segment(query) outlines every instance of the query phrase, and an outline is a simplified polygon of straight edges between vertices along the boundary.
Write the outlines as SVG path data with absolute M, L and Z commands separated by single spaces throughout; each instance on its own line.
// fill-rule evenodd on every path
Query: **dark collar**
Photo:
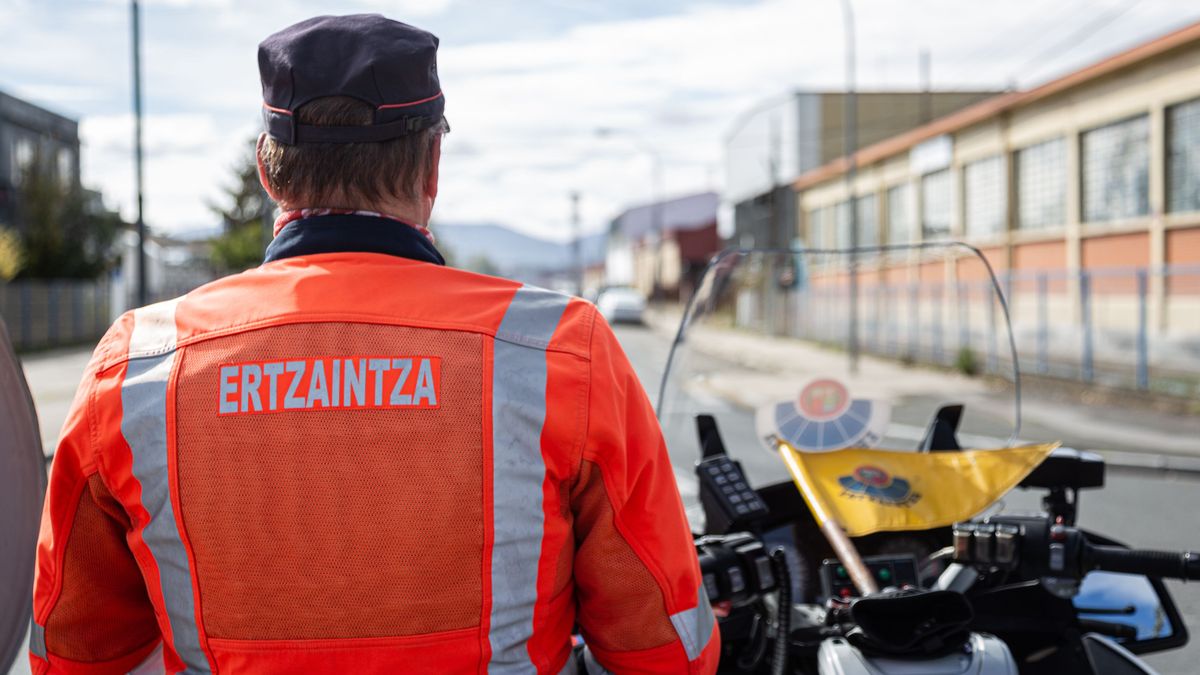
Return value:
M 355 252 L 380 253 L 444 266 L 445 260 L 428 238 L 414 228 L 390 219 L 352 214 L 331 214 L 300 219 L 287 224 L 266 249 L 265 263 L 299 256 L 330 253 Z

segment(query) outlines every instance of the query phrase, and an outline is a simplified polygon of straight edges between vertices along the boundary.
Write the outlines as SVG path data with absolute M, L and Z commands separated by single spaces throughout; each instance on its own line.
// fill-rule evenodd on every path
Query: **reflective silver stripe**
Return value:
M 132 358 L 160 355 L 173 351 L 176 346 L 176 336 L 175 311 L 182 297 L 147 306 L 134 311 L 134 328 L 130 339 L 128 356 Z
M 544 525 L 542 494 L 545 468 L 541 452 L 541 434 L 546 412 L 545 404 L 547 371 L 545 350 L 570 299 L 563 295 L 530 287 L 519 288 L 504 316 L 494 341 L 492 397 L 493 461 L 493 542 L 491 563 L 492 599 L 489 634 L 492 653 L 488 673 L 537 673 L 525 645 L 532 635 L 534 607 L 537 597 L 537 575 Z
M 47 659 L 47 655 L 45 641 L 45 629 L 31 618 L 30 623 L 29 647 L 31 652 L 36 656 L 44 660 Z
M 151 519 L 141 534 L 155 560 L 161 583 L 161 590 L 173 638 L 175 651 L 187 666 L 186 673 L 210 673 L 208 659 L 200 646 L 189 561 L 178 531 L 171 501 L 166 416 L 168 380 L 174 364 L 175 332 L 174 314 L 178 300 L 136 309 L 129 350 L 130 357 L 121 391 L 123 411 L 121 430 L 132 452 L 132 472 L 141 485 L 141 500 Z
M 497 331 L 496 339 L 544 350 L 549 344 L 570 298 L 561 294 L 532 286 L 522 286 L 516 293 Z
M 689 661 L 695 661 L 707 646 L 712 634 L 715 620 L 704 585 L 700 584 L 698 591 L 698 602 L 697 607 L 670 615 L 670 619 L 683 644 Z

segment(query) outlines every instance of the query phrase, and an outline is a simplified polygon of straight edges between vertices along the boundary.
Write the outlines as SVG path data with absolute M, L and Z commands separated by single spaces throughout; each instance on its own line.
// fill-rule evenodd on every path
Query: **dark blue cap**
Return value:
M 259 45 L 258 57 L 263 93 L 263 111 L 267 134 L 284 144 L 377 142 L 404 136 L 430 128 L 442 120 L 444 102 L 436 67 L 437 36 L 417 28 L 373 13 L 344 16 L 320 16 L 295 24 L 270 36 Z M 374 124 L 362 126 L 320 126 L 296 124 L 295 110 L 314 99 L 335 96 L 351 97 L 375 106 Z

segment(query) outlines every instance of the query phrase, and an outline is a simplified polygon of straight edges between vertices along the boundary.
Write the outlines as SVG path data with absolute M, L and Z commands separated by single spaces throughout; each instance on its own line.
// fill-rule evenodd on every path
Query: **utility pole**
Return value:
M 572 251 L 572 257 L 576 296 L 582 296 L 584 292 L 584 268 L 581 248 L 580 215 L 579 205 L 580 201 L 580 191 L 571 191 L 570 196 L 571 203 Z
M 854 15 L 851 0 L 842 0 L 845 40 L 846 91 L 844 104 L 845 150 L 848 165 L 845 173 L 850 233 L 850 263 L 849 334 L 848 344 L 850 373 L 855 376 L 858 372 L 859 351 L 858 318 L 858 251 L 859 239 L 857 211 L 857 202 L 855 194 L 857 139 L 857 119 L 855 43 Z
M 137 266 L 137 304 L 142 307 L 148 303 L 145 242 L 146 238 L 146 229 L 143 210 L 143 151 L 140 42 L 140 10 L 138 0 L 131 0 L 132 22 L 133 90 L 133 97 L 135 124 L 135 144 L 136 204 L 137 208 L 136 225 L 138 241 Z
M 921 97 L 920 116 L 920 123 L 925 124 L 933 119 L 931 68 L 930 52 L 928 48 L 922 48 L 919 53 L 919 73 Z

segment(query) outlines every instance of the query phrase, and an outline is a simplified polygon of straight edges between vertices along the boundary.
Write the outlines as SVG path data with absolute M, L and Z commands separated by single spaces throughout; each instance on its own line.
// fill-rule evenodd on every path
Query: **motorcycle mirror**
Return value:
M 1159 651 L 1179 646 L 1187 642 L 1187 630 L 1169 593 L 1161 581 L 1141 575 L 1095 571 L 1084 578 L 1073 601 L 1082 630 L 1102 635 L 1118 644 L 1124 649 L 1136 654 Z
M 7 672 L 21 652 L 30 623 L 35 552 L 46 480 L 45 462 L 35 409 L 21 366 L 12 347 L 4 322 L 0 319 L 0 428 L 3 432 L 0 436 L 0 540 L 6 543 L 0 547 L 0 672 Z
M 1092 668 L 1092 672 L 1110 675 L 1158 675 L 1129 651 L 1111 638 L 1093 633 L 1084 635 L 1081 640 L 1087 660 Z

